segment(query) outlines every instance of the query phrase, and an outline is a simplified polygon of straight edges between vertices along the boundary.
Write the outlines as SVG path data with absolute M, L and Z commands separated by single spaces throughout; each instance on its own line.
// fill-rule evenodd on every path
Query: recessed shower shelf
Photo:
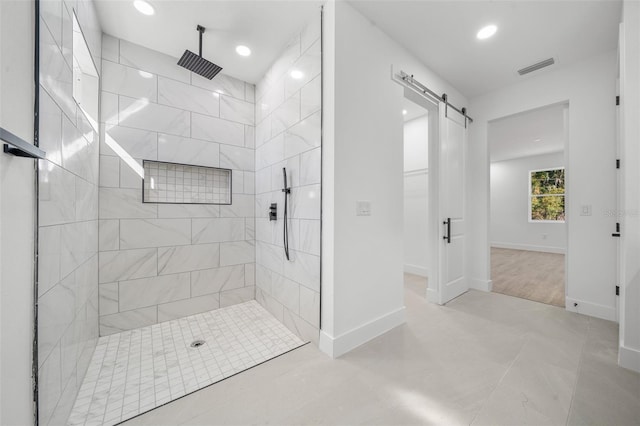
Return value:
M 5 153 L 11 154 L 17 156 L 38 159 L 46 159 L 46 152 L 29 143 L 12 133 L 0 127 L 0 140 L 6 142 L 3 149 Z
M 228 205 L 232 204 L 232 171 L 228 169 L 183 164 L 144 160 L 143 165 L 144 172 L 143 187 L 143 203 L 188 204 L 213 204 Z

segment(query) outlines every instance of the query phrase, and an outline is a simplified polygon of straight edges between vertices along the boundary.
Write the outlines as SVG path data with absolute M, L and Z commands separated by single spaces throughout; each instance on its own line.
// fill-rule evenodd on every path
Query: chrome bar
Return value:
M 36 146 L 29 143 L 12 133 L 3 128 L 0 127 L 0 140 L 6 142 L 4 146 L 4 152 L 18 156 L 39 159 L 46 159 L 46 152 L 40 149 Z

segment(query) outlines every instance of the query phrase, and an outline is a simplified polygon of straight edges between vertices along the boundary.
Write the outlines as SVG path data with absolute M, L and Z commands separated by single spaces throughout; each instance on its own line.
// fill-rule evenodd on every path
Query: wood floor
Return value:
M 422 297 L 426 297 L 427 287 L 427 279 L 428 278 L 408 273 L 404 273 L 404 279 L 405 289 L 417 295 Z
M 499 293 L 561 307 L 565 307 L 565 260 L 563 254 L 546 253 L 529 251 L 497 248 L 491 248 L 491 275 L 493 283 L 493 291 Z

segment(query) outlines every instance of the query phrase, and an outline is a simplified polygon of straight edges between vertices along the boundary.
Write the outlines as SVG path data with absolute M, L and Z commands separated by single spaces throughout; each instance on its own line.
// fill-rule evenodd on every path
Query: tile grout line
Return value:
M 524 350 L 525 345 L 531 338 L 531 333 L 527 331 L 527 337 L 523 343 L 519 351 L 503 374 L 493 390 L 489 394 L 480 407 L 472 419 L 469 423 L 469 426 L 473 424 L 488 402 L 495 393 L 498 388 L 508 374 L 511 370 L 516 362 L 521 356 Z
M 582 367 L 583 360 L 591 326 L 591 322 L 590 317 L 587 317 L 587 329 L 584 342 L 583 341 L 582 347 L 580 352 L 580 356 L 578 364 L 576 371 L 576 375 L 575 380 L 573 385 L 573 389 L 570 403 L 567 411 L 567 415 L 565 425 L 567 425 L 571 414 L 575 398 L 579 376 L 580 371 Z

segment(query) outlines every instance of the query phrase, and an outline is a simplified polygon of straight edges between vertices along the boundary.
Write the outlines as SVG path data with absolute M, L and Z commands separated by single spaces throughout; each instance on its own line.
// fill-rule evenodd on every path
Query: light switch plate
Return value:
M 583 216 L 591 216 L 592 212 L 592 206 L 590 205 L 582 205 L 580 215 Z
M 359 216 L 371 216 L 371 202 L 369 201 L 357 201 L 356 204 L 356 215 Z

